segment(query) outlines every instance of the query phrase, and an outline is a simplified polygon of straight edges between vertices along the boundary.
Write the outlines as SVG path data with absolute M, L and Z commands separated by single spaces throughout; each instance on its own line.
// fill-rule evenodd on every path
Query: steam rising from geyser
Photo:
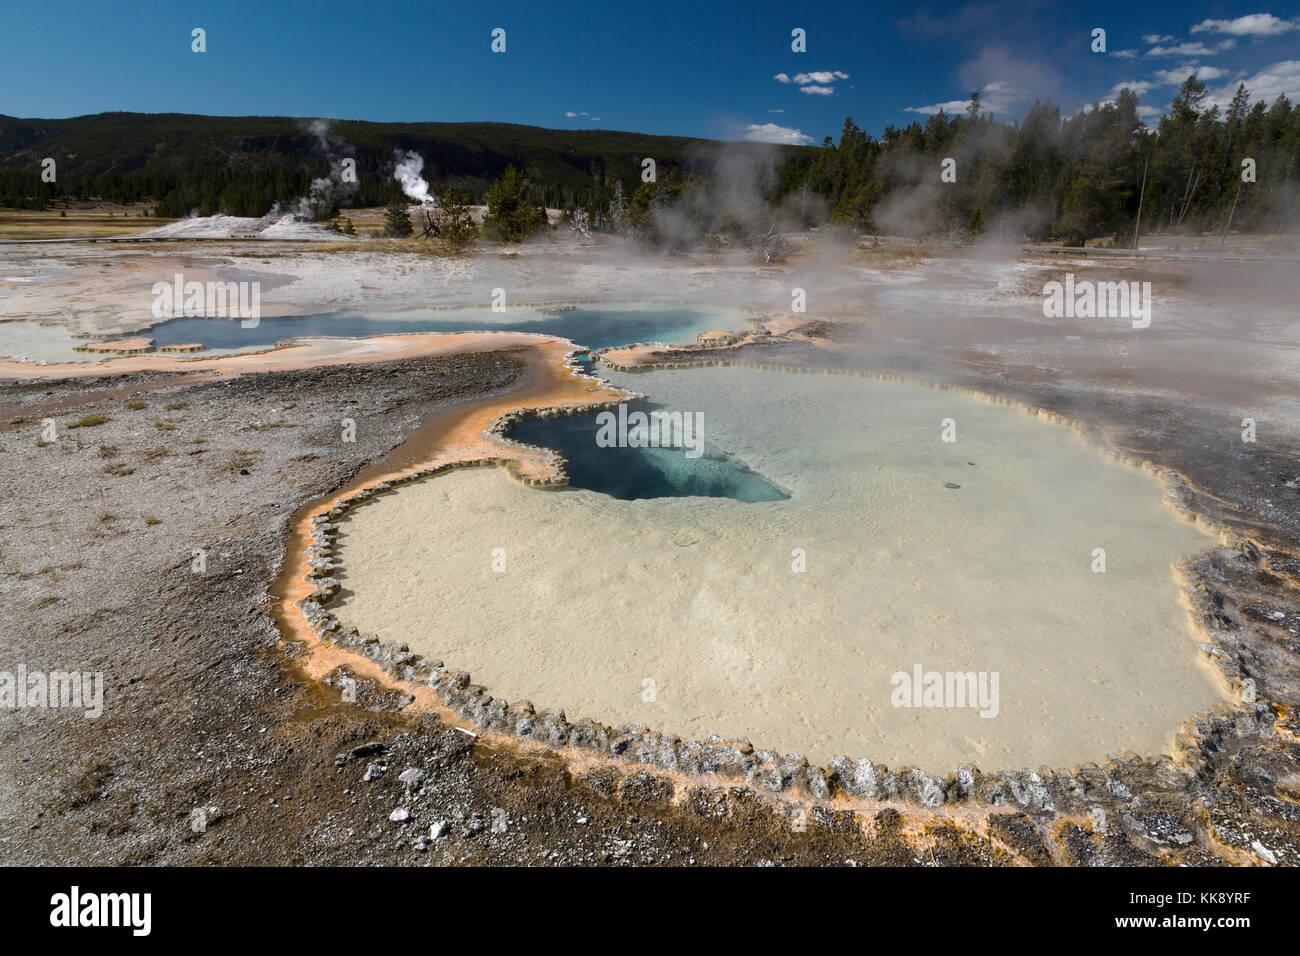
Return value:
M 345 159 L 354 158 L 354 149 L 341 139 L 330 139 L 329 134 L 330 121 L 326 119 L 314 119 L 304 123 L 303 127 L 315 140 L 315 148 L 329 160 L 331 170 L 327 176 L 314 179 L 307 195 L 297 201 L 296 214 L 299 218 L 315 221 L 330 216 L 335 208 L 346 203 L 355 194 L 357 187 L 354 179 L 345 179 L 343 164 Z M 276 202 L 267 217 L 277 217 L 284 212 Z
M 395 156 L 397 163 L 393 176 L 401 185 L 405 195 L 422 204 L 436 205 L 436 198 L 430 194 L 428 182 L 421 176 L 424 165 L 423 157 L 413 151 L 395 149 Z

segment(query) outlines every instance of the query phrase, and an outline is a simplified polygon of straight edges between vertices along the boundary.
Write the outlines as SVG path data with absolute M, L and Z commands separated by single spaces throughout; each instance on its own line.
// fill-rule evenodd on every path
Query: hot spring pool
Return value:
M 667 408 L 701 413 L 706 448 L 790 496 L 743 501 L 741 496 L 612 496 L 592 487 L 543 492 L 523 487 L 499 469 L 460 470 L 374 499 L 342 520 L 339 547 L 344 576 L 338 619 L 468 671 L 493 694 L 616 725 L 639 723 L 686 737 L 745 735 L 757 745 L 825 761 L 837 753 L 945 773 L 970 760 L 987 770 L 1102 760 L 1113 751 L 1165 752 L 1183 720 L 1227 697 L 1225 686 L 1200 655 L 1170 562 L 1216 540 L 1163 507 L 1161 486 L 1148 474 L 1107 460 L 1067 430 L 1016 410 L 953 393 L 894 383 L 727 368 L 608 375 Z M 996 674 L 997 697 L 981 706 L 900 693 L 899 675 Z M 609 453 L 607 469 L 635 486 L 644 464 Z M 941 442 L 941 421 L 955 420 L 956 442 Z M 587 449 L 583 469 L 599 468 L 601 453 Z M 505 571 L 493 571 L 493 549 L 505 549 Z M 1106 550 L 1105 572 L 1094 571 L 1098 548 Z M 577 425 L 563 442 L 584 441 Z
M 266 349 L 281 340 L 294 337 L 365 337 L 391 333 L 513 331 L 559 336 L 591 349 L 645 342 L 688 342 L 699 332 L 719 328 L 730 330 L 744 328 L 743 316 L 736 310 L 704 307 L 693 308 L 638 304 L 579 306 L 570 311 L 547 313 L 528 307 L 513 307 L 500 314 L 485 308 L 410 311 L 367 315 L 340 313 L 286 317 L 262 317 L 253 328 L 244 328 L 239 320 L 178 317 L 133 334 L 153 339 L 155 346 L 195 343 L 205 346 L 205 354 Z M 89 361 L 104 358 L 71 351 L 77 342 L 62 328 L 37 326 L 31 323 L 0 323 L 0 354 L 54 362 Z

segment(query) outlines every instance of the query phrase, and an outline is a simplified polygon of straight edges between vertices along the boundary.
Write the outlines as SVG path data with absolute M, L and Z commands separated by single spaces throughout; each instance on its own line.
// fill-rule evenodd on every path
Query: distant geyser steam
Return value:
M 436 204 L 436 198 L 429 193 L 429 184 L 421 175 L 424 165 L 423 157 L 413 151 L 404 151 L 399 149 L 394 151 L 397 162 L 394 172 L 394 177 L 401 185 L 406 196 L 422 204 Z

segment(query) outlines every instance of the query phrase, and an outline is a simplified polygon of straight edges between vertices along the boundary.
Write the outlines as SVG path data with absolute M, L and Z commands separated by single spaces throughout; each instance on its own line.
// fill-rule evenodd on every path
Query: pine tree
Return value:
M 484 232 L 501 241 L 518 242 L 534 231 L 544 226 L 547 222 L 545 211 L 529 203 L 529 182 L 511 164 L 489 190 L 487 203 L 488 209 L 483 221 Z
M 477 230 L 469 210 L 469 197 L 461 190 L 449 187 L 443 195 L 440 207 L 440 234 L 454 249 L 460 249 L 470 244 L 477 236 Z
M 386 210 L 386 235 L 397 238 L 402 238 L 410 236 L 414 232 L 410 219 L 407 203 L 399 198 L 390 203 Z

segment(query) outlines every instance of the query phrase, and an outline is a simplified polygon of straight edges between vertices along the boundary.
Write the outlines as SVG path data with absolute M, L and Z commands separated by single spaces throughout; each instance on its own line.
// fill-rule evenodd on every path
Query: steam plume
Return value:
M 404 151 L 399 149 L 394 151 L 397 164 L 393 176 L 401 185 L 405 195 L 422 204 L 436 204 L 436 198 L 430 194 L 428 182 L 421 176 L 424 165 L 423 157 L 413 151 Z

